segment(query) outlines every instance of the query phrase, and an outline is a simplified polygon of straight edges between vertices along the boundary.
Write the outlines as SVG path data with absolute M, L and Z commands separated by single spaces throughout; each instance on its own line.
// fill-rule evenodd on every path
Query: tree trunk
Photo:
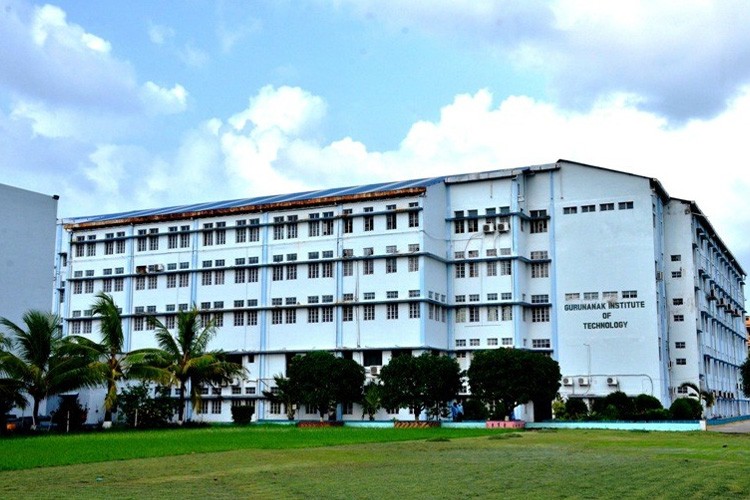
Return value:
M 183 423 L 185 407 L 185 402 L 186 400 L 185 395 L 186 387 L 185 383 L 181 381 L 180 384 L 180 393 L 178 409 L 178 422 L 180 425 Z
M 34 397 L 34 402 L 32 416 L 32 430 L 36 430 L 37 428 L 38 420 L 39 408 L 41 400 L 40 398 Z

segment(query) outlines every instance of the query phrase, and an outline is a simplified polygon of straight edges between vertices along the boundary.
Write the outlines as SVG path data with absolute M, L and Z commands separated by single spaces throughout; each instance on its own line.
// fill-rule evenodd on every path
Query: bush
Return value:
M 594 400 L 592 409 L 594 413 L 598 413 L 603 420 L 627 420 L 632 418 L 635 411 L 635 406 L 632 398 L 619 390 L 608 395 L 604 398 Z
M 568 398 L 565 402 L 564 414 L 564 418 L 570 420 L 580 420 L 588 416 L 589 411 L 587 406 L 583 399 L 577 398 Z
M 148 385 L 142 383 L 135 386 L 129 386 L 122 390 L 119 400 L 124 422 L 130 426 L 148 428 L 164 427 L 168 425 L 175 413 L 179 402 L 170 397 L 170 387 L 164 387 L 157 389 L 154 398 L 150 394 L 150 389 Z
M 650 410 L 659 410 L 664 408 L 661 403 L 656 397 L 645 394 L 640 394 L 634 398 L 635 412 L 639 414 L 643 413 Z
M 679 398 L 674 401 L 670 407 L 669 411 L 673 420 L 700 420 L 703 410 L 702 406 L 699 401 L 688 397 L 689 398 Z
M 233 422 L 238 425 L 246 425 L 250 423 L 254 412 L 254 407 L 249 405 L 245 405 L 241 406 L 231 406 L 231 413 Z
M 463 403 L 464 413 L 464 420 L 487 420 L 489 417 L 489 412 L 485 405 L 480 401 L 476 399 L 468 399 Z

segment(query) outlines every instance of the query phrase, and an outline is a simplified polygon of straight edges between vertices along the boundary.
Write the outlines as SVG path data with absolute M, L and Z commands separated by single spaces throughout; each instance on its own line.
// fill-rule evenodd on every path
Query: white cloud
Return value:
M 302 133 L 308 128 L 316 125 L 325 113 L 326 105 L 322 98 L 313 95 L 297 87 L 283 86 L 277 89 L 270 85 L 260 88 L 259 94 L 250 99 L 249 107 L 245 110 L 230 117 L 228 121 L 236 131 L 242 131 L 249 124 L 258 131 L 277 129 L 286 135 L 297 135 Z
M 147 111 L 153 114 L 172 114 L 181 112 L 185 110 L 187 105 L 187 98 L 188 94 L 184 87 L 176 83 L 171 89 L 161 87 L 148 80 L 142 87 L 141 92 L 141 98 Z

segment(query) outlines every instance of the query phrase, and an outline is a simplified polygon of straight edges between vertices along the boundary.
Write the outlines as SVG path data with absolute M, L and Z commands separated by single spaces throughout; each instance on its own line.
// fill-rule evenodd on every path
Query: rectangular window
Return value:
M 681 341 L 677 341 L 679 342 L 675 342 L 675 348 L 678 349 L 685 349 L 686 347 L 686 343 Z
M 499 310 L 498 306 L 488 306 L 487 309 L 487 321 L 490 322 L 497 322 L 499 319 Z
M 420 258 L 412 256 L 408 258 L 408 271 L 411 272 L 415 272 L 419 270 L 419 259 Z
M 532 295 L 531 298 L 531 303 L 534 304 L 540 304 L 549 303 L 549 295 L 547 294 L 538 294 L 536 295 Z
M 135 283 L 135 289 L 138 290 L 144 290 L 145 288 L 145 277 L 141 276 L 140 276 L 136 278 Z
M 387 258 L 386 261 L 386 273 L 396 273 L 397 271 L 397 258 Z
M 247 324 L 251 326 L 256 325 L 257 325 L 258 321 L 258 316 L 257 311 L 248 311 L 247 316 Z
M 580 293 L 574 292 L 576 293 L 566 293 L 565 296 L 565 300 L 568 301 L 573 301 L 580 300 Z
M 288 324 L 295 324 L 296 322 L 296 309 L 287 309 L 285 312 L 285 322 Z
M 532 348 L 537 349 L 547 349 L 551 348 L 551 343 L 550 339 L 532 339 Z
M 326 323 L 333 322 L 333 314 L 334 308 L 332 307 L 322 307 L 321 310 L 321 318 L 323 323 Z
M 342 309 L 342 321 L 347 322 L 353 321 L 353 307 L 351 306 L 343 306 Z
M 594 212 L 596 211 L 596 206 L 594 205 L 583 205 L 581 208 L 581 212 L 583 213 Z
M 468 318 L 469 322 L 479 322 L 480 320 L 480 308 L 476 306 L 473 306 L 468 308 L 468 314 L 469 312 Z
M 681 278 L 682 276 L 682 272 L 680 271 L 674 271 L 671 273 L 671 277 L 674 278 Z
M 312 263 L 308 264 L 308 279 L 312 279 L 319 278 L 320 276 L 320 267 L 318 263 Z
M 455 341 L 456 347 L 466 347 L 466 340 L 464 339 L 456 339 Z
M 676 255 L 671 255 L 671 261 L 673 262 L 677 262 L 681 261 L 681 255 L 679 254 L 674 254 Z
M 307 319 L 308 323 L 318 323 L 319 321 L 319 310 L 316 308 L 308 308 L 307 313 Z
M 486 271 L 488 277 L 497 276 L 497 262 L 487 262 Z
M 123 291 L 124 285 L 124 278 L 115 278 L 114 285 L 114 292 Z
M 387 304 L 387 319 L 398 319 L 398 304 Z
M 281 266 L 276 266 L 272 268 L 272 281 L 279 281 L 283 280 L 284 270 L 285 269 Z
M 392 230 L 397 229 L 397 218 L 396 214 L 386 214 L 386 229 L 388 230 Z
M 684 320 L 684 315 L 674 315 L 673 319 L 674 319 L 675 322 L 683 322 Z
M 626 290 L 622 292 L 622 298 L 625 299 L 632 299 L 637 298 L 637 291 L 633 290 Z
M 455 265 L 455 278 L 465 278 L 466 274 L 466 268 L 465 263 L 458 263 L 456 264 Z
M 633 209 L 634 207 L 634 202 L 632 201 L 626 201 L 624 202 L 619 202 L 618 205 L 618 209 L 620 210 Z
M 370 321 L 375 319 L 375 306 L 373 305 L 364 305 L 363 308 L 363 319 L 366 321 Z
M 618 299 L 618 292 L 614 291 L 606 291 L 602 293 L 602 297 L 604 301 L 608 300 L 613 299 L 615 300 Z
M 374 216 L 370 215 L 371 216 L 364 216 L 363 219 L 363 231 L 373 231 L 374 229 Z
M 600 205 L 600 211 L 611 211 L 615 209 L 614 204 L 615 203 L 603 203 L 601 204 Z
M 420 318 L 420 304 L 418 303 L 410 303 L 409 306 L 409 318 L 411 319 Z
M 323 229 L 322 234 L 325 235 L 332 235 L 334 231 L 334 221 L 332 220 L 324 220 L 323 223 Z
M 500 261 L 500 275 L 503 276 L 510 276 L 512 272 L 512 265 L 510 261 Z
M 189 285 L 189 273 L 180 273 L 179 276 L 179 287 L 188 287 Z
M 502 306 L 501 309 L 501 320 L 504 321 L 512 321 L 513 317 L 512 312 L 512 307 L 510 306 Z
M 419 213 L 417 212 L 410 212 L 408 218 L 408 224 L 410 228 L 417 227 L 419 227 Z
M 548 226 L 546 218 L 545 220 L 535 220 L 531 221 L 530 230 L 531 234 L 538 233 L 548 233 Z
M 564 207 L 563 209 L 563 213 L 566 214 L 576 214 L 577 212 L 577 207 L 575 206 L 571 206 L 573 207 Z
M 258 268 L 251 268 L 247 270 L 248 276 L 248 282 L 258 282 L 259 276 Z
M 244 312 L 240 311 L 236 311 L 233 313 L 234 319 L 233 317 L 233 322 L 234 326 L 244 326 L 245 322 L 245 316 Z
M 533 308 L 532 311 L 532 322 L 536 323 L 541 322 L 550 322 L 550 312 L 549 308 Z
M 598 300 L 599 298 L 599 293 L 597 292 L 584 292 L 584 300 L 591 301 Z
M 213 281 L 213 273 L 210 271 L 205 271 L 201 273 L 201 277 L 202 279 L 201 284 L 204 286 L 208 286 L 212 285 Z
M 546 262 L 542 263 L 531 263 L 531 278 L 545 278 L 549 277 L 549 263 Z
M 479 273 L 479 264 L 476 262 L 471 262 L 468 264 L 469 276 L 470 277 L 478 277 Z
M 148 279 L 148 283 L 147 288 L 150 289 L 155 289 L 157 288 L 158 278 L 157 276 L 149 276 Z
M 674 298 L 673 301 L 673 305 L 677 306 L 679 305 L 683 305 L 684 301 L 682 298 Z
M 676 364 L 679 365 L 686 365 L 686 358 L 677 358 L 676 360 Z

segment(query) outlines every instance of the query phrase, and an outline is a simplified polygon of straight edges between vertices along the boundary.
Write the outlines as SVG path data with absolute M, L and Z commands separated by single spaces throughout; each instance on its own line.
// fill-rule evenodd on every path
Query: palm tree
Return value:
M 216 384 L 227 383 L 235 377 L 244 376 L 246 371 L 240 364 L 226 361 L 223 351 L 208 351 L 208 345 L 217 332 L 215 326 L 210 321 L 205 323 L 201 320 L 200 313 L 196 307 L 188 311 L 180 311 L 177 316 L 177 331 L 175 337 L 157 318 L 152 318 L 156 326 L 155 334 L 159 350 L 148 355 L 155 365 L 171 373 L 173 384 L 179 385 L 179 397 L 178 420 L 181 424 L 184 417 L 186 391 L 189 384 L 190 392 L 190 400 L 195 410 L 201 399 L 200 389 L 203 384 Z
M 72 355 L 68 349 L 69 344 L 62 336 L 59 317 L 53 314 L 32 310 L 24 314 L 23 321 L 26 329 L 5 318 L 0 318 L 0 324 L 13 334 L 11 349 L 0 354 L 0 365 L 7 377 L 17 382 L 22 390 L 33 398 L 32 423 L 36 427 L 41 401 L 50 396 L 81 388 L 95 386 L 96 382 L 87 366 L 87 358 L 80 356 Z
M 99 343 L 82 336 L 72 336 L 68 338 L 75 344 L 77 353 L 90 359 L 89 367 L 93 376 L 106 385 L 107 391 L 104 402 L 105 413 L 104 417 L 105 427 L 111 426 L 112 414 L 117 408 L 117 390 L 118 382 L 125 378 L 154 379 L 164 379 L 164 371 L 148 365 L 147 361 L 149 350 L 136 351 L 129 353 L 124 353 L 124 338 L 121 313 L 112 296 L 99 292 L 96 297 L 96 301 L 92 306 L 92 313 L 99 316 L 101 339 Z

